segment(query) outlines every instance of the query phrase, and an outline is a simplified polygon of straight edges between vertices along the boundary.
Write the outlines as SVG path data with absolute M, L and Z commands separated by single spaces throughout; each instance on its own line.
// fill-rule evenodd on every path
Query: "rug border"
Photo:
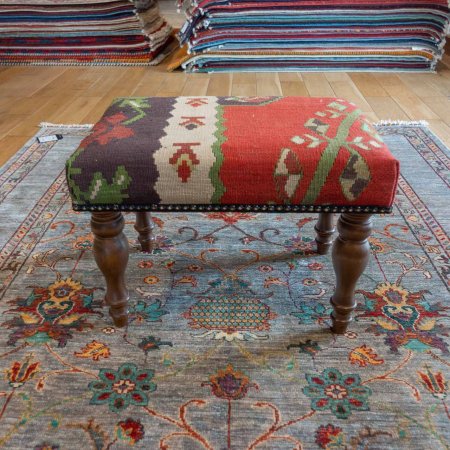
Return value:
M 0 176 L 13 164 L 36 142 L 36 138 L 45 134 L 46 130 L 49 128 L 53 128 L 62 129 L 66 128 L 71 129 L 77 128 L 78 129 L 88 129 L 92 127 L 92 124 L 54 124 L 47 122 L 41 122 L 38 126 L 39 128 L 37 132 L 23 143 L 16 153 L 13 154 L 4 164 L 0 166 Z

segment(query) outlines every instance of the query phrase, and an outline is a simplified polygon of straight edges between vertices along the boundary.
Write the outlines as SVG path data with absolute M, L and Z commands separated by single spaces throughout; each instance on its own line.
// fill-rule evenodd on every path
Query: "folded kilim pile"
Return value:
M 189 55 L 183 62 L 183 67 L 188 71 L 208 72 L 217 71 L 303 71 L 342 70 L 360 71 L 369 70 L 425 71 L 434 70 L 442 55 L 446 36 L 449 29 L 450 12 L 448 0 L 277 0 L 201 0 L 179 1 L 179 6 L 184 8 L 188 19 L 181 30 L 180 37 L 182 43 L 187 43 Z
M 127 0 L 0 0 L 0 63 L 13 64 L 156 64 L 172 38 L 171 28 L 160 15 L 157 3 L 153 0 L 138 0 L 134 2 Z

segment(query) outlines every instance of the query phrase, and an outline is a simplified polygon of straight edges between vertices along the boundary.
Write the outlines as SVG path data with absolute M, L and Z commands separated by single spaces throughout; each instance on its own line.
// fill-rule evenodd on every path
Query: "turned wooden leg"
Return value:
M 141 250 L 144 252 L 152 252 L 153 244 L 155 239 L 152 232 L 154 227 L 153 221 L 151 220 L 151 216 L 150 212 L 136 212 L 136 220 L 134 228 L 138 233 L 138 239 L 141 245 Z
M 319 217 L 317 222 L 315 226 L 316 236 L 317 252 L 322 255 L 327 254 L 332 244 L 333 240 L 333 235 L 335 231 L 333 220 L 335 216 L 331 213 L 319 213 Z
M 370 235 L 372 228 L 371 216 L 367 214 L 343 213 L 338 220 L 337 227 L 339 235 L 334 242 L 332 250 L 332 258 L 334 269 L 336 276 L 336 289 L 331 299 L 331 303 L 333 307 L 332 318 L 332 330 L 334 333 L 341 334 L 345 333 L 348 326 L 352 319 L 351 315 L 356 306 L 356 302 L 354 298 L 354 293 L 356 284 L 359 278 L 364 271 L 368 262 L 370 247 L 367 239 Z
M 126 326 L 128 321 L 127 312 L 128 293 L 125 282 L 125 273 L 129 255 L 128 242 L 123 232 L 125 222 L 121 212 L 93 212 L 91 219 L 91 228 L 94 235 L 94 244 L 93 248 L 95 259 L 105 278 L 107 287 L 106 291 L 105 300 L 109 307 L 109 311 L 114 323 L 118 327 L 122 327 Z

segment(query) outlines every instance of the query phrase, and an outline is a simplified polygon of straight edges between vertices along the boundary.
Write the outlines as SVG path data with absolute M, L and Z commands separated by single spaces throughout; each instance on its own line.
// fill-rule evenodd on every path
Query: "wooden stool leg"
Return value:
M 334 216 L 332 213 L 319 213 L 319 217 L 317 222 L 315 226 L 316 236 L 317 252 L 322 255 L 327 254 L 332 244 L 333 240 L 333 235 L 335 231 L 333 222 Z
M 146 252 L 152 252 L 153 244 L 155 239 L 152 232 L 154 227 L 150 212 L 136 212 L 136 220 L 134 228 L 138 233 L 138 239 L 141 245 L 141 251 Z
M 91 219 L 91 228 L 94 235 L 94 244 L 93 249 L 96 262 L 105 277 L 107 288 L 105 298 L 106 303 L 109 305 L 109 312 L 117 328 L 126 326 L 128 321 L 127 312 L 128 293 L 125 282 L 125 273 L 129 255 L 128 242 L 123 232 L 125 222 L 121 212 L 93 212 Z
M 339 234 L 333 245 L 332 254 L 332 258 L 334 269 L 336 276 L 336 289 L 331 299 L 331 303 L 333 307 L 332 318 L 332 330 L 334 333 L 341 334 L 345 333 L 348 326 L 352 319 L 351 315 L 356 306 L 356 302 L 354 298 L 354 293 L 356 284 L 359 278 L 364 271 L 368 262 L 370 247 L 367 239 L 370 235 L 372 228 L 371 216 L 367 214 L 345 213 L 341 215 L 338 221 L 337 227 Z

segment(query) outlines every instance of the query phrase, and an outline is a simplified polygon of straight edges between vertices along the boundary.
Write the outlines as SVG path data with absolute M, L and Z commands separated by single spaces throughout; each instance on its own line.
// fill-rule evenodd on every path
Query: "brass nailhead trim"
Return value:
M 317 213 L 323 212 L 330 213 L 342 213 L 349 212 L 379 214 L 387 214 L 392 212 L 392 207 L 366 206 L 354 206 L 314 205 L 194 205 L 177 204 L 171 205 L 158 204 L 144 205 L 79 205 L 73 204 L 72 207 L 74 211 L 86 211 L 90 212 L 105 211 L 122 211 L 126 212 L 147 211 L 168 212 L 175 211 L 198 212 L 208 211 L 227 212 L 232 212 L 236 211 L 243 212 L 291 213 L 300 213 L 304 212 Z

